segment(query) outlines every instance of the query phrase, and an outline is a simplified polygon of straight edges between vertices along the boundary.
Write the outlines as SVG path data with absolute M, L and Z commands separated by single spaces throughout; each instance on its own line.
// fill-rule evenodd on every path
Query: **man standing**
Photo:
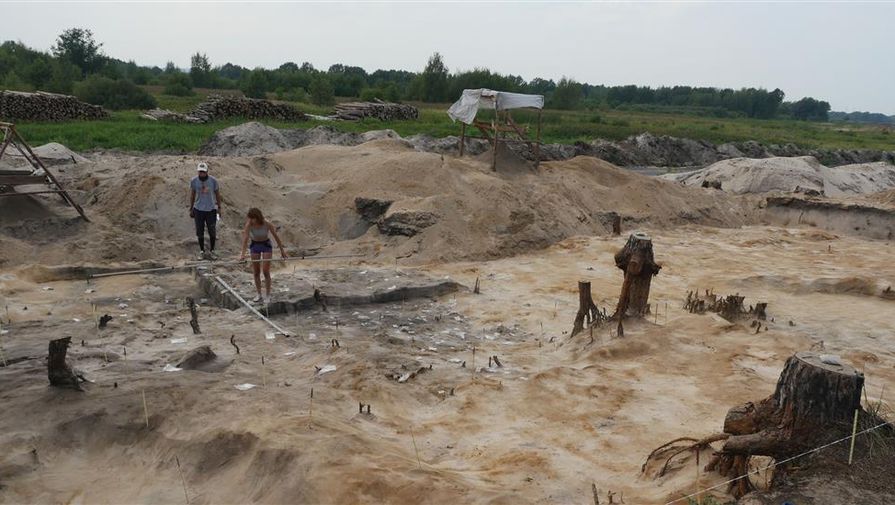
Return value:
M 221 205 L 221 200 L 218 181 L 208 174 L 208 166 L 204 161 L 197 165 L 197 176 L 190 181 L 190 217 L 194 218 L 200 251 L 199 260 L 215 259 L 216 229 L 217 216 Z M 204 231 L 207 226 L 210 241 L 209 246 L 209 251 L 206 255 Z

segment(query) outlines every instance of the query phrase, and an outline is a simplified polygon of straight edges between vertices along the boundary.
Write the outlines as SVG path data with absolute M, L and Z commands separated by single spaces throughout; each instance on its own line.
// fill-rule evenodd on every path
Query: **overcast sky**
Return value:
M 48 49 L 62 30 L 69 27 L 90 28 L 108 56 L 162 67 L 168 60 L 187 68 L 190 54 L 202 50 L 215 65 L 231 62 L 248 67 L 275 67 L 286 61 L 309 61 L 322 70 L 334 63 L 357 65 L 371 71 L 379 68 L 421 70 L 431 52 L 440 51 L 451 71 L 482 66 L 502 73 L 558 79 L 564 75 L 593 84 L 686 85 L 781 88 L 792 101 L 807 95 L 828 100 L 834 110 L 867 110 L 895 115 L 895 3 L 487 3 L 180 3 L 20 3 L 2 7 L 16 21 L 0 23 L 0 40 L 16 39 L 38 49 Z

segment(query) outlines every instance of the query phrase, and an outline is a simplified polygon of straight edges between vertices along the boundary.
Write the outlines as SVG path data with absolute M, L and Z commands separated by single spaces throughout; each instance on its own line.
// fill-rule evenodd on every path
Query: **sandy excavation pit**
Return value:
M 888 392 L 895 388 L 894 254 L 887 236 L 855 232 L 844 224 L 832 232 L 820 222 L 775 222 L 760 195 L 738 195 L 632 174 L 591 158 L 545 163 L 537 174 L 521 164 L 493 174 L 483 162 L 414 152 L 388 140 L 353 147 L 315 146 L 260 158 L 222 158 L 212 167 L 242 189 L 226 195 L 220 254 L 236 256 L 242 207 L 264 200 L 291 253 L 362 254 L 355 258 L 275 265 L 271 319 L 294 334 L 286 339 L 190 270 L 84 280 L 82 274 L 134 265 L 179 264 L 191 256 L 190 225 L 173 193 L 192 157 L 92 155 L 89 170 L 70 167 L 64 174 L 94 221 L 90 226 L 71 221 L 71 212 L 46 198 L 4 207 L 0 244 L 7 252 L 0 267 L 0 348 L 8 366 L 0 366 L 0 503 L 593 503 L 592 485 L 606 505 L 609 491 L 629 504 L 663 504 L 697 490 L 694 459 L 685 456 L 661 477 L 640 472 L 649 452 L 672 439 L 717 432 L 729 407 L 769 396 L 786 359 L 799 350 L 837 355 L 865 374 L 867 397 L 891 412 Z M 652 284 L 650 317 L 626 322 L 624 339 L 605 326 L 570 338 L 580 280 L 591 281 L 595 304 L 613 310 L 623 278 L 612 257 L 635 226 L 651 234 L 661 271 Z M 798 503 L 894 503 L 891 482 L 868 468 L 892 468 L 893 456 L 859 446 L 857 467 L 840 466 L 826 478 L 804 469 L 789 483 L 799 494 L 750 497 L 765 505 L 798 495 Z M 767 302 L 767 318 L 757 332 L 751 319 L 728 322 L 715 313 L 695 314 L 682 309 L 688 290 L 745 295 L 747 304 Z M 375 219 L 358 215 L 357 197 L 392 201 L 393 209 L 436 216 L 434 223 L 406 235 L 384 233 Z M 45 357 L 49 339 L 72 336 L 68 362 L 89 380 L 83 392 L 48 387 Z M 248 271 L 221 267 L 213 270 L 246 297 L 255 294 Z M 206 345 L 217 356 L 196 369 L 178 366 L 191 351 Z M 614 211 L 622 217 L 623 235 L 611 236 L 604 217 Z M 197 299 L 200 335 L 191 330 L 186 297 Z M 725 479 L 708 471 L 699 475 L 699 487 L 709 487 Z M 139 171 L 160 175 L 140 179 L 138 188 L 121 182 Z M 327 310 L 312 302 L 315 286 L 327 295 Z M 114 317 L 102 331 L 95 328 L 95 313 Z M 886 195 L 872 197 L 879 208 L 890 209 Z M 722 489 L 713 493 L 722 504 L 732 499 Z

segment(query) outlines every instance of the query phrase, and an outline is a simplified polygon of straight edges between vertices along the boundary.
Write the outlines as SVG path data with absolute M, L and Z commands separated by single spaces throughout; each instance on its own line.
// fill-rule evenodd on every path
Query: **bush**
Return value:
M 166 95 L 183 97 L 184 96 L 190 96 L 194 95 L 192 88 L 192 80 L 189 75 L 182 73 L 174 73 L 165 77 L 165 86 L 162 93 Z
M 287 89 L 281 87 L 276 89 L 275 93 L 278 100 L 294 102 L 300 102 L 304 103 L 308 101 L 308 97 L 307 93 L 303 88 L 299 87 Z
M 108 78 L 94 75 L 83 81 L 76 84 L 74 88 L 75 95 L 80 99 L 86 102 L 113 110 L 134 109 L 146 109 L 156 107 L 156 101 L 150 94 L 130 81 L 123 79 L 115 80 Z

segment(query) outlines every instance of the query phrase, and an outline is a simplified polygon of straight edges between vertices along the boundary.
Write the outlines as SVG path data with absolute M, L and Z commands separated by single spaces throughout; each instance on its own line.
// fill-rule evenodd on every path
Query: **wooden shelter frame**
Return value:
M 14 124 L 6 122 L 0 122 L 0 161 L 10 146 L 14 147 L 31 166 L 32 170 L 6 170 L 0 169 L 0 197 L 19 196 L 42 194 L 59 194 L 63 201 L 75 209 L 84 220 L 89 222 L 89 220 L 81 207 L 69 195 L 55 176 L 43 163 L 16 129 Z M 46 185 L 51 189 L 16 192 L 15 186 Z M 43 175 L 35 175 L 39 170 L 43 170 Z
M 528 138 L 528 126 L 520 126 L 513 119 L 509 109 L 500 110 L 495 108 L 495 116 L 490 123 L 485 121 L 473 120 L 472 126 L 476 128 L 481 132 L 482 136 L 466 135 L 467 124 L 461 121 L 461 133 L 459 143 L 459 155 L 463 157 L 466 139 L 485 139 L 492 145 L 492 155 L 491 166 L 492 170 L 496 170 L 498 148 L 500 143 L 522 143 L 527 144 L 534 154 L 535 160 L 535 168 L 539 168 L 541 147 L 542 119 L 542 109 L 537 109 L 537 121 L 536 136 L 534 140 Z M 508 134 L 517 138 L 507 138 Z M 530 109 L 535 107 L 524 107 Z

